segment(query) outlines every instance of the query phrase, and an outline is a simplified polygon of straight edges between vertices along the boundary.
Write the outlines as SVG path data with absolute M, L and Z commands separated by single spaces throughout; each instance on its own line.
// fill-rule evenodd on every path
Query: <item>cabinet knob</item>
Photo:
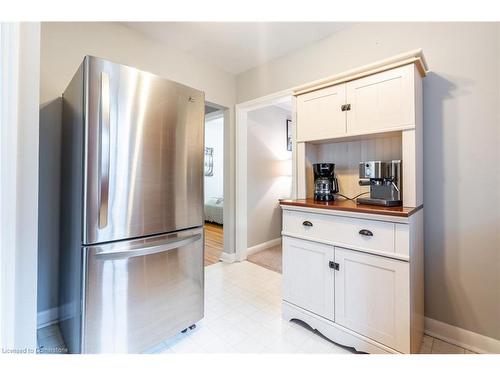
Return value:
M 302 224 L 302 225 L 307 227 L 311 227 L 313 226 L 312 222 L 308 221 L 304 221 Z
M 373 235 L 373 234 L 370 230 L 364 229 L 360 230 L 359 233 L 360 235 L 372 237 Z

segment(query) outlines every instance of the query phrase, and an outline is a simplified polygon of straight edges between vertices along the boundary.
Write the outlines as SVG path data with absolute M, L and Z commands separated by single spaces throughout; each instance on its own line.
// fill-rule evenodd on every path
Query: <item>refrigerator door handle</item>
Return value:
M 99 141 L 99 198 L 99 229 L 102 229 L 106 227 L 108 223 L 108 206 L 109 184 L 110 144 L 110 98 L 109 77 L 108 73 L 102 72 L 101 76 L 99 123 L 100 132 Z
M 199 240 L 202 238 L 202 234 L 196 234 L 187 237 L 179 238 L 160 244 L 152 244 L 146 247 L 143 246 L 137 249 L 131 248 L 120 248 L 108 251 L 100 252 L 95 255 L 95 259 L 100 260 L 127 259 L 132 257 L 145 256 L 161 252 L 165 252 L 182 247 Z

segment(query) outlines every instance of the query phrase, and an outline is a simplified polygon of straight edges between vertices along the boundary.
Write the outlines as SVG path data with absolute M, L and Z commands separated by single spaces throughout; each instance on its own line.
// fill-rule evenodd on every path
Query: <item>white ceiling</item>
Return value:
M 296 50 L 306 45 L 324 38 L 350 25 L 349 23 L 329 22 L 173 22 L 126 22 L 125 25 L 141 32 L 165 44 L 183 51 L 217 66 L 226 71 L 233 74 L 238 74 Z

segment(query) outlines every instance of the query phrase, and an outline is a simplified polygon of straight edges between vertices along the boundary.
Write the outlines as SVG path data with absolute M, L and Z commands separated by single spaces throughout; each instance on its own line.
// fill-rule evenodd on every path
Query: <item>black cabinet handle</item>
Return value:
M 333 262 L 334 261 L 329 261 L 329 267 L 335 270 L 339 270 L 339 263 Z
M 369 237 L 373 236 L 373 234 L 370 230 L 364 229 L 363 229 L 359 231 L 359 234 L 365 236 L 371 236 Z
M 301 224 L 303 224 L 303 226 L 311 227 L 314 225 L 309 221 L 305 221 Z

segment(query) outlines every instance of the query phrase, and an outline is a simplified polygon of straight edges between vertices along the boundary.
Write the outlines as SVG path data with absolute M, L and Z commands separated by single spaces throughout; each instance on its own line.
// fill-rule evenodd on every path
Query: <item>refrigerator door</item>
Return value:
M 85 268 L 83 312 L 83 332 L 82 353 L 140 353 L 151 348 L 200 320 L 203 316 L 204 302 L 203 232 L 202 228 L 143 239 L 88 247 L 85 250 Z
M 87 245 L 169 232 L 202 225 L 203 157 L 204 133 L 204 93 L 151 74 L 94 57 L 86 57 L 86 130 L 84 187 L 84 218 L 83 243 Z

